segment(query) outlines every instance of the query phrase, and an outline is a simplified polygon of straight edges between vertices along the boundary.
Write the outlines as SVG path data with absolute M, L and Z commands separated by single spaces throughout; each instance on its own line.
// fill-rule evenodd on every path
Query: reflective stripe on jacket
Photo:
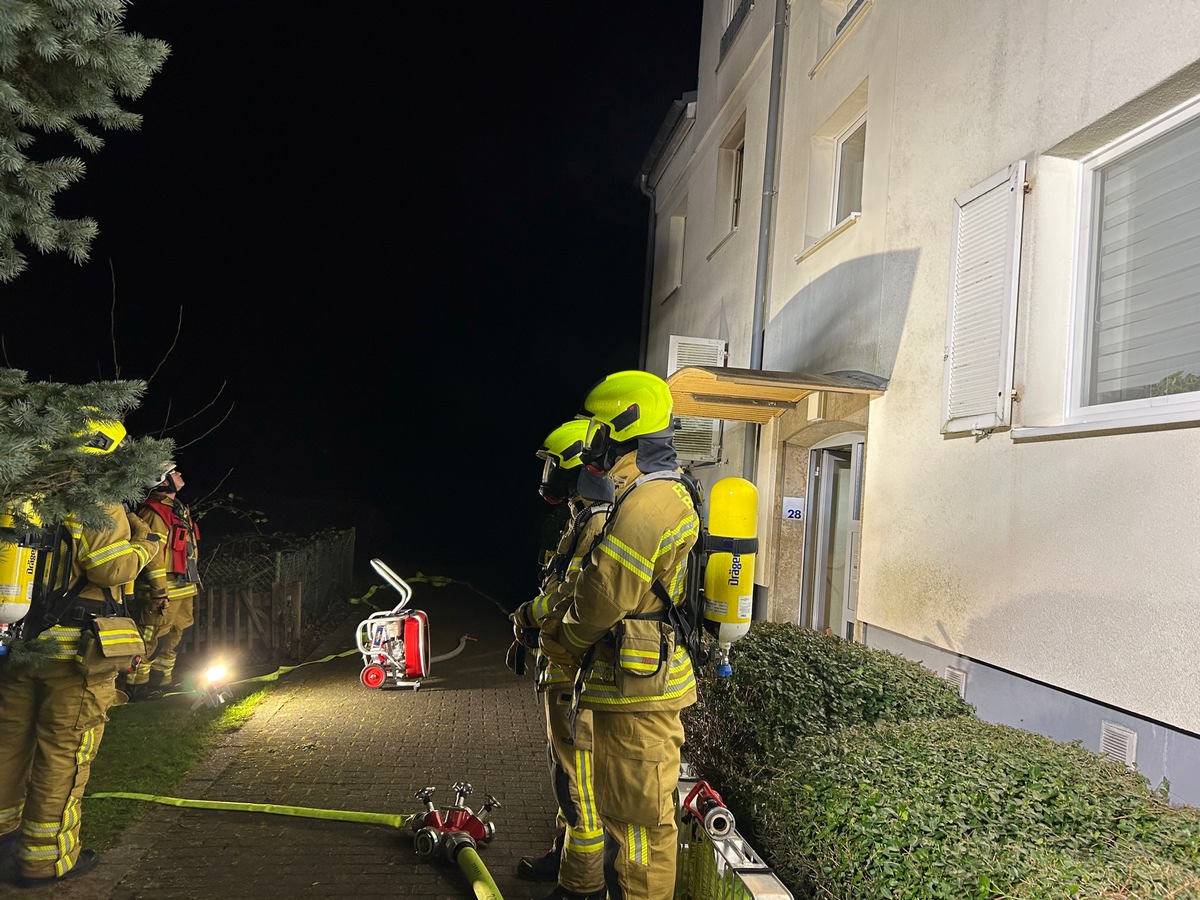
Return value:
M 656 684 L 660 689 L 648 694 L 636 678 L 625 679 L 623 687 L 618 684 L 613 636 L 618 625 L 626 618 L 656 619 L 664 616 L 664 604 L 652 591 L 653 582 L 660 581 L 676 602 L 682 595 L 688 554 L 698 537 L 700 524 L 687 488 L 676 480 L 648 480 L 624 497 L 641 473 L 636 467 L 636 452 L 630 452 L 617 461 L 608 475 L 617 486 L 618 512 L 609 518 L 607 531 L 575 582 L 573 599 L 563 616 L 559 634 L 564 647 L 581 658 L 594 647 L 593 659 L 585 672 L 580 705 L 585 708 L 630 711 L 681 709 L 696 702 L 695 679 L 691 658 L 683 646 L 674 647 L 665 680 L 645 679 L 645 685 Z
M 562 581 L 552 573 L 543 585 L 541 593 L 517 613 L 521 618 L 538 627 L 552 611 L 562 603 L 570 600 L 576 580 L 585 556 L 603 530 L 610 504 L 599 503 L 585 508 L 590 512 L 576 536 L 577 514 L 571 516 L 564 528 L 556 548 L 556 558 L 570 555 Z M 549 687 L 573 684 L 574 677 L 539 653 L 535 679 L 536 690 L 542 691 Z
M 171 572 L 172 552 L 169 540 L 164 539 L 152 561 L 146 568 L 140 580 L 139 597 L 143 596 L 143 589 L 153 598 L 166 598 L 172 601 L 198 595 L 198 584 L 189 581 L 186 573 Z M 171 525 L 150 506 L 142 505 L 136 513 L 155 534 L 171 535 Z M 190 515 L 187 508 L 179 501 L 164 497 L 158 501 L 178 512 L 182 521 L 190 522 Z M 187 552 L 190 564 L 194 566 L 198 548 L 189 531 Z
M 123 599 L 121 586 L 131 583 L 162 545 L 152 540 L 131 540 L 131 531 L 125 508 L 118 504 L 107 504 L 102 507 L 110 520 L 104 528 L 96 530 L 85 528 L 71 516 L 63 522 L 75 545 L 71 584 L 75 583 L 82 577 L 87 581 L 79 595 L 81 599 L 102 601 L 108 599 L 104 589 L 112 589 L 113 599 L 119 602 Z

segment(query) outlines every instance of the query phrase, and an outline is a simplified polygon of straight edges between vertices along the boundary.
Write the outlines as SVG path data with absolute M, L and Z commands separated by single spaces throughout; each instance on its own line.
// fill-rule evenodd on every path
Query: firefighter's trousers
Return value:
M 21 874 L 31 877 L 63 877 L 74 865 L 80 853 L 81 802 L 107 719 L 107 711 L 116 699 L 115 679 L 119 667 L 128 665 L 128 658 L 117 660 L 98 658 L 87 674 L 75 659 L 50 659 L 36 666 L 0 664 L 0 835 L 21 828 L 19 856 Z
M 677 850 L 676 793 L 684 734 L 678 710 L 639 712 L 614 712 L 593 710 L 593 735 L 596 801 L 605 833 L 605 879 L 610 900 L 671 900 L 674 894 Z
M 604 886 L 603 854 L 604 834 L 596 806 L 593 787 L 592 723 L 590 710 L 580 710 L 575 723 L 573 736 L 568 714 L 572 700 L 572 685 L 548 686 L 542 695 L 545 706 L 549 763 L 554 792 L 558 806 L 557 831 L 564 836 L 558 883 L 569 891 L 586 894 L 601 891 Z
M 137 618 L 146 651 L 132 678 L 132 684 L 143 684 L 148 682 L 152 670 L 162 671 L 161 684 L 171 684 L 177 656 L 177 649 L 185 629 L 191 626 L 194 620 L 194 596 L 170 601 L 166 610 L 160 613 L 150 608 L 145 609 Z

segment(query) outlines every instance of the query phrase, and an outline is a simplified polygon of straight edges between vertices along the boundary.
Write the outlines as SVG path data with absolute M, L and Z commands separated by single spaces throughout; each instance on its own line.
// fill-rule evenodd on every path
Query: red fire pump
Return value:
M 358 625 L 357 646 L 363 657 L 363 669 L 360 675 L 361 684 L 369 688 L 392 687 L 412 687 L 414 691 L 418 689 L 422 679 L 428 676 L 431 664 L 449 659 L 461 653 L 470 637 L 464 633 L 454 651 L 431 658 L 429 654 L 430 645 L 428 616 L 424 611 L 405 609 L 412 597 L 412 588 L 381 560 L 371 559 L 371 566 L 401 595 L 401 600 L 392 610 L 376 612 Z

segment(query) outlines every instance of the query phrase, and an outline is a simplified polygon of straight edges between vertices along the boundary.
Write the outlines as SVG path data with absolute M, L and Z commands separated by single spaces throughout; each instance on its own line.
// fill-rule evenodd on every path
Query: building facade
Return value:
M 641 175 L 653 209 L 654 260 L 647 291 L 646 368 L 668 375 L 690 430 L 713 441 L 690 450 L 706 483 L 731 474 L 748 477 L 759 486 L 762 548 L 756 570 L 755 616 L 807 625 L 916 658 L 957 683 L 983 718 L 1043 732 L 1134 763 L 1156 785 L 1166 777 L 1178 802 L 1200 803 L 1200 398 L 1200 2 L 1180 0 L 1149 5 L 1123 0 L 759 0 L 706 0 L 697 87 L 660 134 Z

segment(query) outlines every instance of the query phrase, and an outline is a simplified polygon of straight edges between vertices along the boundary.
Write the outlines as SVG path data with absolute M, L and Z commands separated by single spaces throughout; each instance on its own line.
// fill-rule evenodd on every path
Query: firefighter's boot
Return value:
M 35 877 L 19 875 L 15 881 L 18 886 L 24 888 L 33 888 L 51 885 L 65 880 L 74 878 L 84 875 L 96 867 L 99 861 L 96 851 L 89 849 L 85 849 L 80 852 L 75 864 L 64 876 L 57 876 Z
M 130 684 L 125 688 L 125 692 L 129 698 L 129 702 L 137 702 L 146 699 L 149 687 L 148 683 L 143 682 L 139 684 Z
M 163 686 L 165 679 L 165 673 L 161 670 L 152 668 L 150 672 L 148 681 L 144 686 L 146 690 L 142 698 L 150 700 L 163 698 Z
M 557 835 L 551 850 L 541 857 L 522 857 L 517 866 L 517 876 L 525 880 L 539 882 L 546 882 L 557 881 L 565 835 Z
M 607 888 L 602 888 L 595 892 L 583 893 L 579 893 L 568 890 L 559 885 L 556 889 L 538 900 L 606 900 L 607 896 Z

